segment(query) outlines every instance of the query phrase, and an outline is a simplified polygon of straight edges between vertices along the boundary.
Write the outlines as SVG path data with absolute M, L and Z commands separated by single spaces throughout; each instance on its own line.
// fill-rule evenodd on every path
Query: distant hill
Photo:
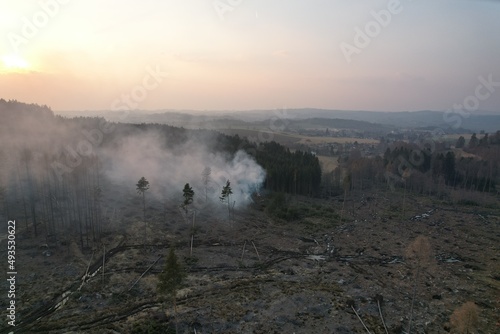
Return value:
M 264 114 L 257 119 L 249 119 L 245 117 L 241 117 L 241 113 L 237 113 L 217 115 L 207 115 L 191 114 L 178 112 L 144 113 L 134 111 L 129 113 L 124 117 L 122 113 L 115 112 L 105 113 L 105 118 L 111 121 L 117 121 L 127 123 L 151 123 L 166 124 L 194 129 L 200 128 L 217 129 L 257 128 L 262 129 L 266 129 L 273 125 L 280 127 L 284 125 L 289 129 L 351 129 L 362 131 L 389 131 L 394 129 L 394 126 L 385 125 L 362 120 L 358 120 L 322 117 L 310 118 L 295 117 L 285 118 L 281 119 L 275 116 L 270 118 L 270 113 Z
M 244 119 L 254 119 L 257 117 L 269 117 L 268 115 L 273 113 L 292 120 L 314 118 L 330 119 L 334 118 L 361 121 L 404 128 L 416 128 L 439 127 L 449 131 L 451 126 L 445 120 L 443 116 L 444 112 L 434 111 L 394 112 L 366 111 L 333 110 L 323 109 L 304 108 L 302 109 L 290 109 L 278 112 L 274 111 L 249 111 L 234 113 Z M 500 129 L 500 113 L 478 112 L 470 114 L 469 118 L 462 118 L 461 128 L 477 132 L 483 130 L 487 132 L 494 132 Z
M 295 125 L 302 128 L 319 128 L 326 129 L 324 128 L 347 129 L 353 129 L 365 131 L 385 130 L 389 130 L 394 127 L 365 121 L 345 119 L 333 118 L 308 118 L 306 119 L 295 120 L 290 120 L 289 122 L 291 126 Z
M 381 111 L 341 110 L 306 108 L 299 109 L 228 111 L 204 111 L 178 110 L 143 111 L 137 110 L 126 112 L 126 117 L 123 117 L 124 112 L 108 111 L 99 112 L 99 115 L 109 120 L 130 123 L 156 123 L 193 128 L 215 128 L 244 127 L 261 122 L 268 122 L 272 120 L 286 120 L 290 124 L 307 119 L 315 119 L 314 124 L 320 123 L 326 127 L 330 126 L 326 120 L 337 119 L 331 127 L 364 129 L 368 128 L 372 130 L 376 127 L 388 126 L 400 129 L 426 129 L 439 127 L 448 132 L 479 132 L 483 130 L 490 133 L 495 132 L 500 129 L 500 113 L 481 111 L 473 112 L 466 118 L 462 118 L 459 130 L 452 128 L 443 116 L 445 112 L 428 110 L 418 111 L 387 112 Z M 354 121 L 365 122 L 364 124 L 339 125 L 341 119 Z M 88 112 L 73 112 L 71 113 L 84 115 Z M 457 114 L 450 117 L 461 117 Z

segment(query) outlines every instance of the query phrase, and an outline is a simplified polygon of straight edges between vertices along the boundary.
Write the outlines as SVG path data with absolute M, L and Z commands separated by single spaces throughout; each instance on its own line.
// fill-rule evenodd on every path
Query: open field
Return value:
M 454 153 L 456 158 L 458 159 L 463 158 L 471 158 L 478 159 L 480 160 L 481 158 L 474 154 L 467 152 L 466 152 L 462 149 L 458 148 L 460 149 L 454 148 L 456 149 L 452 149 L 453 153 Z
M 462 136 L 464 137 L 465 141 L 465 147 L 467 147 L 470 139 L 471 138 L 471 134 L 466 134 L 448 134 L 444 135 L 439 139 L 450 144 L 451 145 L 456 145 L 458 139 Z M 479 138 L 483 137 L 481 136 L 483 135 L 478 135 Z
M 308 145 L 313 144 L 319 144 L 338 143 L 343 144 L 356 142 L 366 144 L 377 144 L 380 140 L 375 139 L 340 137 L 312 136 L 308 136 L 284 132 L 274 132 L 267 130 L 245 129 L 232 128 L 230 129 L 218 129 L 217 131 L 230 135 L 238 134 L 241 137 L 246 137 L 257 142 L 270 141 L 275 141 L 283 145 L 291 144 L 295 144 L 295 143 Z
M 378 144 L 380 140 L 376 139 L 366 138 L 343 137 L 323 137 L 317 136 L 319 137 L 313 136 L 297 136 L 301 138 L 299 142 L 305 144 L 316 144 L 337 143 L 341 144 L 352 143 L 357 142 L 361 144 Z

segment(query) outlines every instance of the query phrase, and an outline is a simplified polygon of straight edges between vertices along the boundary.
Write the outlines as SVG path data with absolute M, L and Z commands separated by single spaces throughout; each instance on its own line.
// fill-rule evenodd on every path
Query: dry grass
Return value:
M 233 135 L 237 134 L 242 137 L 246 137 L 252 141 L 262 142 L 267 141 L 275 141 L 281 144 L 285 145 L 293 143 L 306 144 L 304 145 L 319 144 L 337 143 L 341 144 L 357 142 L 361 144 L 376 144 L 380 141 L 376 139 L 357 138 L 345 137 L 338 137 L 310 136 L 301 135 L 293 133 L 279 132 L 272 132 L 267 129 L 263 130 L 233 128 L 231 129 L 220 129 L 216 130 L 226 134 Z
M 479 202 L 483 206 L 489 207 L 493 207 L 498 206 L 498 201 L 495 197 L 491 197 L 489 193 L 473 192 L 462 189 L 458 190 L 450 190 L 450 197 L 453 203 L 463 205 L 468 202 L 470 206 L 474 204 L 479 205 Z
M 335 169 L 338 165 L 338 157 L 325 156 L 321 156 L 317 155 L 318 158 L 322 167 L 323 174 L 324 173 L 328 173 L 334 171 Z
M 450 318 L 450 323 L 454 333 L 458 333 L 463 334 L 472 333 L 477 326 L 479 321 L 479 309 L 475 303 L 470 301 L 465 303 L 460 307 L 454 311 Z
M 407 247 L 405 254 L 407 258 L 412 259 L 416 259 L 421 265 L 429 261 L 431 256 L 431 246 L 428 238 L 424 236 L 420 235 Z
M 363 138 L 341 137 L 325 137 L 307 136 L 303 136 L 297 135 L 297 138 L 301 138 L 300 139 L 299 143 L 304 144 L 318 144 L 337 143 L 341 144 L 357 142 L 361 144 L 377 144 L 380 142 L 376 139 Z
M 474 154 L 466 152 L 459 148 L 456 148 L 452 150 L 455 155 L 457 159 L 464 158 L 474 158 L 480 160 L 482 158 Z

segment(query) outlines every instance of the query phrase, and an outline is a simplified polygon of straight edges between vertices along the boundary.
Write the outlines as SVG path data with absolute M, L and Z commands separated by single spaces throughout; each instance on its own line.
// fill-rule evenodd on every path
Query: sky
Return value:
M 408 111 L 419 110 L 447 110 L 457 105 L 468 105 L 470 109 L 500 111 L 500 1 L 462 0 L 251 0 L 142 0 L 86 0 L 0 0 L 0 98 L 49 105 L 54 111 L 77 110 L 155 110 L 166 109 L 189 110 L 239 110 L 301 108 L 305 107 L 350 110 Z

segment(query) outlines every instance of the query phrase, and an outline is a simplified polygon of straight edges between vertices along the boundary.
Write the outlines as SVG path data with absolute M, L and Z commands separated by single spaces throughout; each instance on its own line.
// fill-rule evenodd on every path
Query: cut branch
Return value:
M 258 251 L 253 241 L 252 240 L 252 244 L 255 250 L 258 257 L 259 261 L 261 261 L 261 259 Z
M 160 255 L 142 274 L 132 285 L 128 290 L 129 291 L 134 287 L 147 272 L 161 259 L 162 255 Z
M 372 334 L 371 333 L 364 323 L 359 315 L 355 309 L 353 305 L 351 305 L 351 309 L 352 309 L 359 320 L 360 321 L 367 332 L 368 334 Z
M 381 301 L 383 297 L 381 295 L 377 295 L 377 297 L 376 298 L 379 311 L 379 314 L 386 333 L 387 334 L 389 334 L 388 331 L 381 309 Z

